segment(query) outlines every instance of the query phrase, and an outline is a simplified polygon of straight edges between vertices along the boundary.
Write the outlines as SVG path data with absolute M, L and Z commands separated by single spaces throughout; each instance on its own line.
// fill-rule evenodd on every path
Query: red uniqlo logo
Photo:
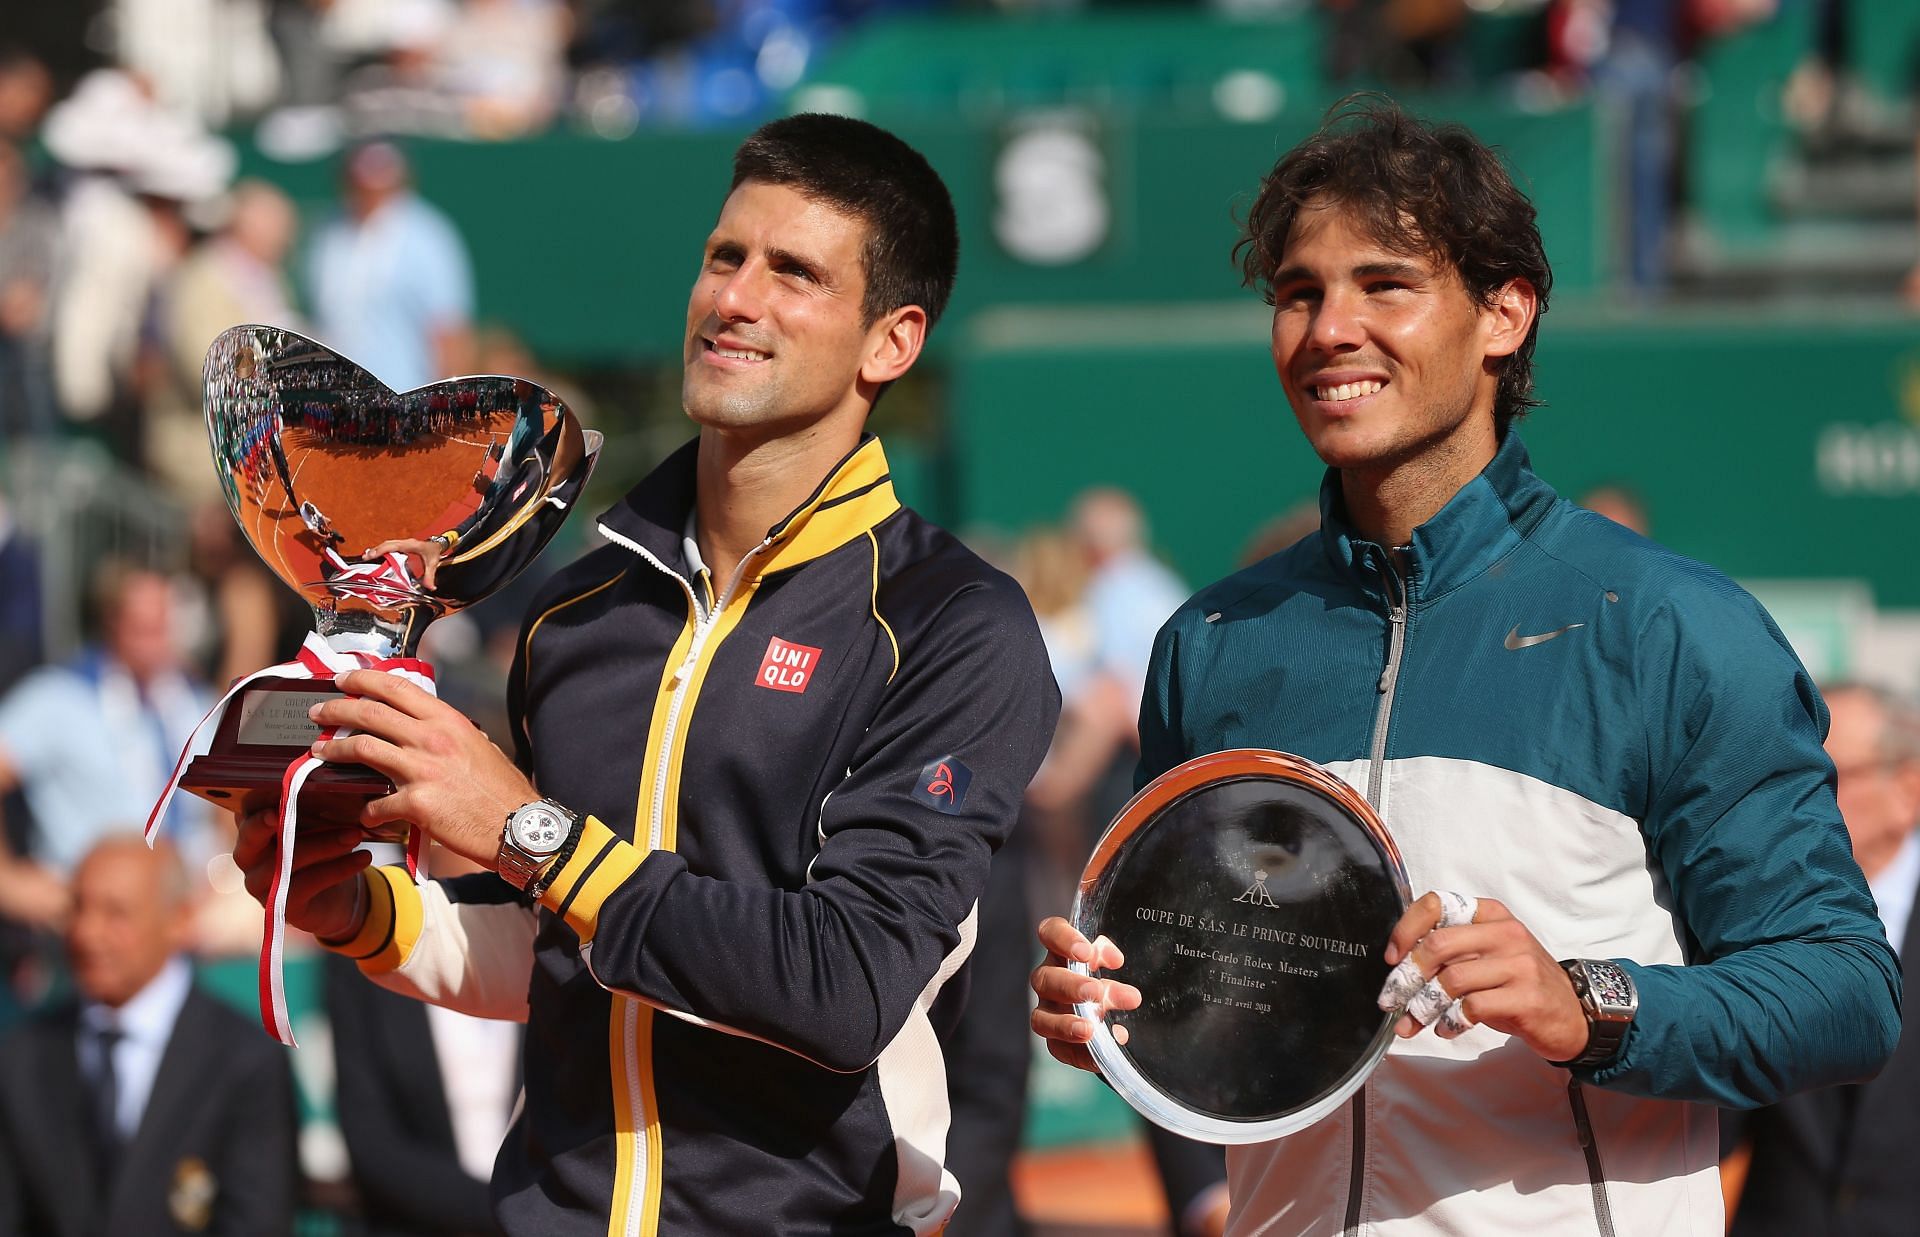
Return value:
M 821 649 L 792 643 L 772 637 L 756 677 L 756 684 L 775 690 L 797 693 L 805 691 L 818 666 Z

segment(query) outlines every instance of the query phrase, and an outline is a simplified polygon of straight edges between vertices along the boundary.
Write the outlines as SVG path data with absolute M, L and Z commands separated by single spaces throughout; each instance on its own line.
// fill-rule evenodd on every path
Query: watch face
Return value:
M 514 842 L 526 851 L 543 854 L 557 850 L 564 841 L 571 823 L 558 813 L 543 807 L 531 807 L 515 815 L 513 825 Z
M 1635 994 L 1630 981 L 1623 968 L 1611 963 L 1589 963 L 1584 967 L 1588 989 L 1595 1003 L 1603 1008 L 1625 1010 L 1634 1004 Z

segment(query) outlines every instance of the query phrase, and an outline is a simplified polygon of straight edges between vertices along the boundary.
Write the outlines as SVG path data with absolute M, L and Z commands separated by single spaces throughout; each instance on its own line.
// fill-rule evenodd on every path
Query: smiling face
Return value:
M 1463 483 L 1491 458 L 1497 445 L 1493 412 L 1499 376 L 1492 361 L 1511 354 L 1523 340 L 1534 313 L 1530 289 L 1520 282 L 1497 294 L 1492 305 L 1477 304 L 1454 271 L 1436 256 L 1398 253 L 1371 236 L 1337 205 L 1320 204 L 1300 211 L 1273 276 L 1272 352 L 1282 387 L 1310 445 L 1330 468 L 1381 474 L 1408 464 L 1444 463 Z
M 898 309 L 867 323 L 862 306 L 867 281 L 862 260 L 866 223 L 786 186 L 746 181 L 730 194 L 707 244 L 700 273 L 690 294 L 684 355 L 683 402 L 689 416 L 703 427 L 772 438 L 830 418 L 863 418 L 879 387 L 912 365 L 921 332 L 913 332 L 904 362 L 899 352 L 901 316 L 925 318 L 917 308 Z

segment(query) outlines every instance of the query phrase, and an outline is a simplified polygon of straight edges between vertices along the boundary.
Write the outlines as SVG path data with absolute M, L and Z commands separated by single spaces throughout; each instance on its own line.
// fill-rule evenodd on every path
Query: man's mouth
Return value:
M 1310 388 L 1316 399 L 1325 402 L 1337 403 L 1364 397 L 1377 393 L 1383 389 L 1386 384 L 1378 380 L 1367 379 L 1358 381 L 1331 385 L 1317 385 Z
M 733 345 L 723 345 L 708 339 L 705 344 L 708 351 L 723 358 L 751 362 L 760 362 L 770 359 L 771 353 Z

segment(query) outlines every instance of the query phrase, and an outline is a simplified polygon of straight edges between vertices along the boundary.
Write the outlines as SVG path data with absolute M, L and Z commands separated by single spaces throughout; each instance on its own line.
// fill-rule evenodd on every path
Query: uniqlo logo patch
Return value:
M 764 656 L 755 680 L 758 685 L 775 690 L 794 693 L 804 693 L 817 672 L 821 655 L 819 648 L 791 643 L 773 636 Z
M 928 763 L 920 775 L 913 797 L 944 813 L 955 814 L 959 812 L 965 800 L 972 774 L 968 767 L 953 756 L 944 756 Z

